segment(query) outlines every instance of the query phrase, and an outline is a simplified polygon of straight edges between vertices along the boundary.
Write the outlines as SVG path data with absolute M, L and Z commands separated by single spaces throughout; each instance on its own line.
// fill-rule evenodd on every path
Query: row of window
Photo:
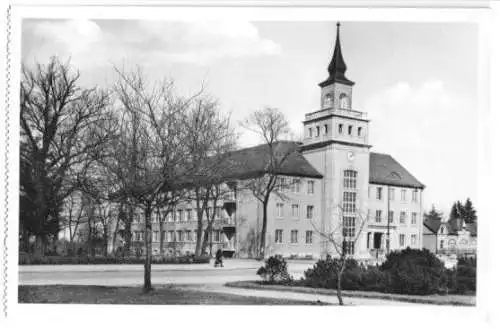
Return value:
M 279 218 L 283 218 L 284 216 L 284 210 L 285 204 L 283 203 L 277 203 L 276 206 L 276 217 Z M 292 217 L 295 218 L 299 218 L 300 216 L 300 208 L 298 204 L 292 204 L 291 207 Z M 314 206 L 310 205 L 306 205 L 306 218 L 308 219 L 312 219 L 314 215 Z
M 384 215 L 382 210 L 376 210 L 375 213 L 375 222 L 377 223 L 381 223 L 383 218 L 384 218 Z M 406 224 L 407 219 L 407 215 L 406 211 L 400 211 L 399 218 L 399 223 L 402 224 Z M 411 224 L 416 226 L 417 222 L 417 213 L 412 211 L 411 216 Z M 394 211 L 390 210 L 388 214 L 388 218 L 390 224 L 394 222 Z M 367 213 L 368 221 L 372 221 L 371 218 L 371 209 L 370 211 L 369 209 Z
M 289 188 L 291 192 L 296 193 L 300 193 L 301 187 L 301 180 L 295 178 L 290 181 L 286 178 L 284 177 L 280 177 L 276 185 L 276 190 L 280 192 L 284 192 Z M 307 183 L 307 194 L 311 194 L 311 195 L 315 193 L 315 185 L 313 180 L 308 180 Z
M 284 230 L 282 229 L 276 229 L 275 232 L 275 243 L 280 244 L 282 244 L 284 240 Z M 298 230 L 291 230 L 290 233 L 290 238 L 289 240 L 291 244 L 298 244 L 298 234 L 299 236 Z M 305 236 L 305 244 L 312 244 L 313 242 L 313 231 L 311 230 L 307 230 Z
M 315 137 L 319 137 L 321 133 L 321 129 L 322 131 L 323 130 L 323 135 L 327 135 L 329 130 L 329 128 L 328 124 L 324 124 L 322 129 L 321 128 L 320 126 L 316 126 L 315 129 Z M 348 125 L 347 128 L 347 134 L 352 137 L 354 127 L 353 125 Z M 338 134 L 340 135 L 344 134 L 344 124 L 338 124 Z M 362 127 L 357 127 L 357 136 L 361 138 L 363 130 Z M 309 127 L 308 131 L 309 133 L 309 137 L 312 138 L 313 136 L 313 131 L 314 133 L 313 127 Z
M 457 244 L 455 239 L 449 239 L 448 242 L 449 248 L 454 249 L 452 248 L 456 248 L 456 244 Z M 462 247 L 467 245 L 469 244 L 468 240 L 464 239 L 460 239 L 459 241 L 459 245 L 463 246 Z M 444 249 L 444 246 L 445 240 L 440 240 L 440 249 Z M 475 246 L 476 244 L 476 240 L 471 240 L 470 243 L 470 245 Z
M 152 216 L 152 223 L 165 222 L 182 222 L 197 221 L 196 209 L 180 209 L 175 211 L 172 211 L 165 215 L 165 212 L 158 212 Z M 215 219 L 221 219 L 225 214 L 222 207 L 215 207 Z M 135 219 L 136 222 L 144 222 L 144 215 L 141 213 L 137 213 Z M 211 219 L 214 211 L 212 207 L 208 207 L 208 215 Z M 203 220 L 206 221 L 208 220 L 206 212 L 204 212 L 203 216 Z
M 196 242 L 197 238 L 197 231 L 185 230 L 179 230 L 175 231 L 171 230 L 169 231 L 162 231 L 161 238 L 163 241 L 170 242 Z M 145 231 L 133 231 L 133 241 L 145 241 Z M 222 231 L 218 230 L 213 230 L 212 241 L 215 242 L 220 242 L 222 238 Z M 152 231 L 152 242 L 159 242 L 160 236 L 160 231 Z
M 406 235 L 404 234 L 399 234 L 399 245 L 402 249 L 403 248 L 407 246 L 406 239 Z M 415 234 L 411 234 L 411 238 L 410 245 L 412 247 L 416 247 L 417 241 L 417 235 Z
M 378 200 L 383 200 L 383 188 L 381 187 L 376 187 L 376 191 L 375 198 Z M 388 194 L 389 200 L 394 200 L 395 198 L 395 188 L 389 187 L 388 190 Z M 419 189 L 414 189 L 416 190 L 412 190 L 412 202 L 418 202 L 418 195 Z M 400 194 L 400 200 L 402 201 L 406 201 L 407 197 L 407 190 L 405 189 L 401 189 Z M 371 192 L 372 188 L 371 185 L 368 189 L 368 195 L 369 199 L 371 196 Z

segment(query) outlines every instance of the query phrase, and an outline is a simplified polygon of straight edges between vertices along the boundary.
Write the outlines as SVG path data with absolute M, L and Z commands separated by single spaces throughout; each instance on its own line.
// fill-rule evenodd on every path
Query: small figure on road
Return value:
M 214 262 L 214 267 L 221 266 L 219 267 L 223 267 L 223 254 L 221 249 L 218 249 L 216 253 L 215 264 Z

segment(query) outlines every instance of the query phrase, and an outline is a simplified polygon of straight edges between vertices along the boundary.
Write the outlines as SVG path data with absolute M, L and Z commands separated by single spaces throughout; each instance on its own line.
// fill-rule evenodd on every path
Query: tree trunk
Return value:
M 206 250 L 208 246 L 209 248 L 209 254 L 211 257 L 212 253 L 212 242 L 211 235 L 213 227 L 213 225 L 211 221 L 208 221 L 207 227 L 203 235 L 203 242 L 201 250 Z
M 120 221 L 118 218 L 116 221 L 115 228 L 113 232 L 112 239 L 112 251 L 115 256 L 116 254 L 116 240 L 119 228 L 119 225 Z
M 197 209 L 197 237 L 195 253 L 196 256 L 200 256 L 202 251 L 202 242 L 204 237 L 203 232 L 203 221 L 202 223 L 203 217 L 203 213 L 202 209 Z
M 268 197 L 264 199 L 263 206 L 263 214 L 262 229 L 260 239 L 260 257 L 265 257 L 266 243 L 267 220 L 267 209 L 269 198 L 268 200 Z
M 104 223 L 103 228 L 104 247 L 104 256 L 107 257 L 108 255 L 108 235 L 109 235 L 108 231 L 108 227 L 107 223 Z
M 337 296 L 339 303 L 339 305 L 343 306 L 344 304 L 343 300 L 342 295 L 341 281 L 342 277 L 345 267 L 345 259 L 344 261 L 343 259 L 342 264 L 337 276 Z
M 151 205 L 147 205 L 145 208 L 145 245 L 146 253 L 145 257 L 144 274 L 144 281 L 143 292 L 148 292 L 153 290 L 151 282 L 151 270 L 152 238 L 152 234 L 151 211 L 152 213 Z

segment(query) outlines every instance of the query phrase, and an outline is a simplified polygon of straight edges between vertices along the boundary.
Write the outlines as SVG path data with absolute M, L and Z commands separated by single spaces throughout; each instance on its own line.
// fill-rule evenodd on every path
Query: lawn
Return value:
M 91 286 L 51 285 L 47 286 L 19 286 L 18 290 L 20 303 L 67 303 L 90 304 L 158 304 L 195 305 L 325 305 L 325 303 L 280 299 L 253 297 L 241 296 L 202 292 L 168 286 L 159 286 L 153 291 L 146 294 L 142 293 L 141 287 L 125 287 Z

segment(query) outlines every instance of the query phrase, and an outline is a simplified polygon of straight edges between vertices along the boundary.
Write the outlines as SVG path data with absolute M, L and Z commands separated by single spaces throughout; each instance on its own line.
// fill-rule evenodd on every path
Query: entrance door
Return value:
M 375 233 L 374 234 L 374 249 L 381 249 L 382 235 L 382 233 L 377 232 Z

